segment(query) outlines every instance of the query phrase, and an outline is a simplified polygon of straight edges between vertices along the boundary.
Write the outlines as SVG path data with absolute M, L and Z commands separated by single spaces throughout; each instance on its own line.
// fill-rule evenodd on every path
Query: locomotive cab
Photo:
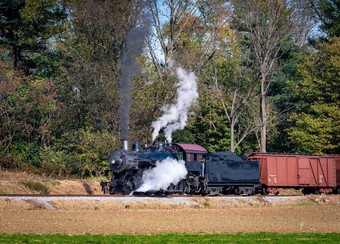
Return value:
M 208 153 L 206 149 L 200 145 L 192 144 L 175 143 L 172 146 L 173 149 L 178 152 L 179 160 L 185 161 L 185 165 L 187 169 L 188 173 L 186 179 L 182 181 L 183 186 L 183 193 L 192 194 L 207 194 L 207 184 L 205 178 L 205 155 Z
M 205 166 L 204 165 L 205 161 L 204 159 L 204 155 L 208 153 L 206 149 L 201 146 L 193 144 L 189 144 L 175 143 L 173 146 L 174 150 L 178 151 L 178 154 L 179 160 L 184 160 L 185 162 L 186 167 L 189 173 L 195 175 L 204 177 L 204 170 Z

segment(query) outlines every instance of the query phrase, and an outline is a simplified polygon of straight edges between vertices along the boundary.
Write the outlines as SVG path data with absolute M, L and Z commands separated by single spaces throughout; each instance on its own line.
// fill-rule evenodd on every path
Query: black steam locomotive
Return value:
M 141 150 L 140 143 L 134 143 L 130 152 L 128 149 L 128 144 L 127 140 L 123 142 L 123 149 L 114 151 L 110 154 L 109 159 L 110 170 L 112 171 L 112 178 L 110 182 L 100 182 L 104 193 L 115 194 L 129 194 L 139 188 L 143 183 L 142 177 L 144 172 L 155 167 L 157 161 L 161 161 L 168 158 L 184 161 L 188 172 L 186 178 L 181 180 L 175 185 L 171 183 L 166 190 L 150 191 L 144 194 L 211 194 L 215 195 L 220 194 L 254 194 L 260 191 L 260 177 L 259 162 L 250 161 L 246 161 L 231 152 L 226 152 L 208 153 L 206 149 L 199 145 L 178 143 L 172 144 L 166 144 L 159 142 L 145 150 Z

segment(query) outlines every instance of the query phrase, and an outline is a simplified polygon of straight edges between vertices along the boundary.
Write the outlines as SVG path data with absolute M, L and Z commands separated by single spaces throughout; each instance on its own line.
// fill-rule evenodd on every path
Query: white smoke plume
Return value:
M 179 81 L 177 85 L 177 96 L 175 101 L 173 104 L 164 106 L 160 109 L 165 113 L 162 116 L 152 123 L 152 126 L 154 129 L 152 136 L 152 141 L 154 141 L 158 135 L 160 130 L 166 126 L 165 130 L 165 135 L 168 142 L 172 142 L 172 133 L 176 130 L 180 129 L 184 129 L 187 122 L 188 116 L 188 112 L 191 106 L 197 101 L 198 97 L 198 89 L 196 80 L 197 78 L 193 72 L 188 72 L 181 68 L 177 68 L 176 70 Z
M 144 172 L 142 178 L 143 184 L 135 192 L 143 192 L 152 191 L 165 190 L 172 184 L 179 184 L 180 180 L 185 179 L 188 172 L 185 166 L 185 162 L 182 160 L 177 161 L 177 160 L 168 157 L 162 161 L 156 161 L 156 167 L 153 168 Z

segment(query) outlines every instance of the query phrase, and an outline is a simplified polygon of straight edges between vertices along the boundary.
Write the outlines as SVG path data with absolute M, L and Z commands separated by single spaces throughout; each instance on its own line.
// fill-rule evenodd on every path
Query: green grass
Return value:
M 204 204 L 205 207 L 210 207 L 210 203 L 205 201 Z
M 23 181 L 22 184 L 26 186 L 28 188 L 40 194 L 46 195 L 49 194 L 50 191 L 49 188 L 42 183 L 40 182 L 29 180 L 25 181 Z
M 246 233 L 224 234 L 207 234 L 203 233 L 189 234 L 182 234 L 178 233 L 166 234 L 140 235 L 141 234 L 103 235 L 92 235 L 88 234 L 84 235 L 73 235 L 73 236 L 62 234 L 46 234 L 42 235 L 34 234 L 0 234 L 0 243 L 340 243 L 340 233 L 291 233 L 287 234 L 271 233 Z
M 61 182 L 57 180 L 45 179 L 41 181 L 44 183 L 49 183 L 53 185 L 53 186 L 57 186 L 61 184 Z

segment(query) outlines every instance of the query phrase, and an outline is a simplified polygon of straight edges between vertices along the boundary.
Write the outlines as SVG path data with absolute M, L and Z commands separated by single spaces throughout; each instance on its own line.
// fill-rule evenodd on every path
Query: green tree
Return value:
M 256 83 L 254 82 L 252 70 L 244 59 L 243 54 L 237 54 L 237 49 L 233 49 L 233 55 L 229 55 L 231 57 L 219 55 L 213 58 L 204 71 L 206 75 L 205 82 L 212 98 L 213 99 L 220 104 L 225 118 L 229 122 L 225 125 L 229 126 L 228 133 L 225 137 L 229 138 L 229 150 L 234 152 L 248 136 L 258 130 L 258 123 L 256 123 L 257 115 L 257 106 L 255 93 L 256 89 Z
M 195 142 L 203 146 L 210 152 L 222 151 L 226 151 L 230 150 L 230 124 L 226 116 L 221 102 L 218 97 L 214 88 L 202 89 L 199 99 L 199 103 L 200 107 L 199 110 L 195 111 L 195 119 L 190 121 L 188 128 L 195 136 Z
M 302 57 L 302 62 L 299 66 L 299 74 L 301 79 L 300 83 L 292 86 L 292 91 L 300 103 L 296 110 L 289 119 L 292 123 L 292 128 L 288 130 L 289 137 L 291 146 L 293 151 L 299 153 L 340 153 L 340 91 L 340 80 L 339 76 L 340 64 L 339 52 L 340 48 L 340 37 L 334 37 L 327 43 L 322 43 L 318 45 L 318 50 L 310 56 L 306 55 Z
M 287 39 L 283 44 L 279 53 L 278 66 L 275 75 L 274 80 L 271 85 L 268 92 L 268 101 L 272 109 L 272 112 L 270 122 L 270 126 L 268 126 L 268 134 L 267 143 L 268 151 L 273 152 L 289 152 L 287 128 L 292 127 L 288 119 L 293 111 L 294 113 L 296 105 L 299 101 L 293 95 L 290 89 L 290 83 L 293 82 L 299 83 L 298 69 L 299 57 L 305 54 L 308 47 L 307 45 L 301 46 L 297 46 L 295 42 L 291 39 Z
M 340 15 L 339 17 L 340 9 L 340 4 L 339 0 L 320 0 L 314 1 L 310 0 L 310 2 L 315 12 L 317 17 L 321 22 L 320 29 L 326 34 L 328 38 L 340 35 Z
M 0 2 L 0 46 L 7 48 L 10 52 L 10 57 L 15 68 L 23 68 L 27 74 L 34 65 L 33 62 L 34 58 L 42 54 L 42 52 L 47 50 L 49 45 L 53 41 L 50 39 L 62 31 L 63 26 L 62 22 L 65 17 L 65 10 L 62 6 L 60 0 L 46 0 L 42 1 L 28 0 L 5 0 Z

